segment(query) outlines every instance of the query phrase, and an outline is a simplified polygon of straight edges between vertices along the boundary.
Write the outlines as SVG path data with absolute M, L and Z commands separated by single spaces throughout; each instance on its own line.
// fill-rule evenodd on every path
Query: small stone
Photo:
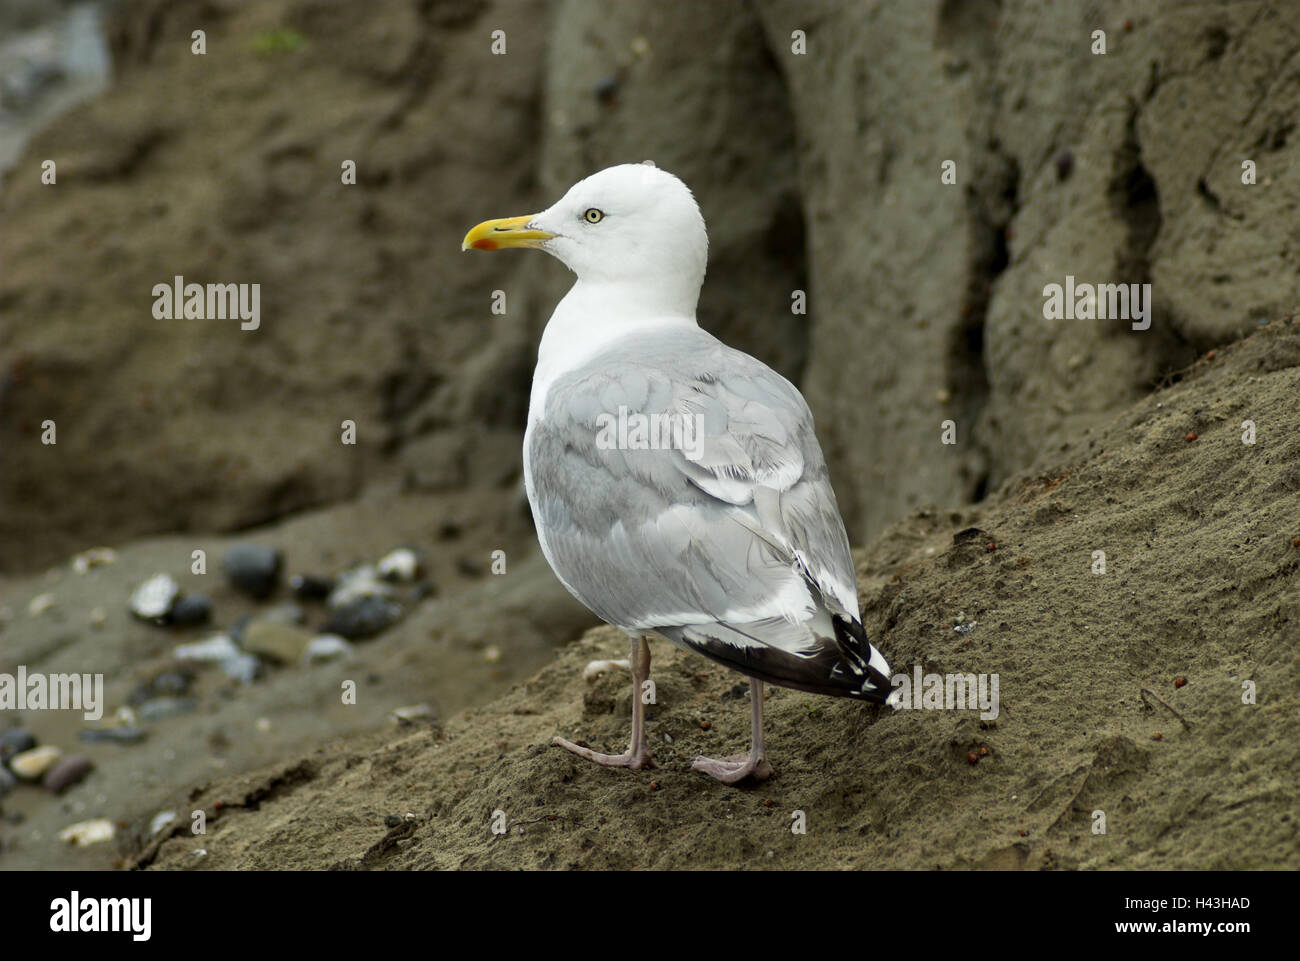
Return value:
M 501 661 L 503 656 L 499 646 L 495 644 L 490 644 L 483 652 L 484 659 L 489 663 L 495 664 Z
M 232 679 L 244 684 L 250 684 L 254 682 L 262 671 L 261 662 L 257 656 L 247 653 L 241 653 L 235 657 L 221 661 L 220 665 L 225 674 Z
M 227 634 L 218 634 L 201 641 L 179 645 L 173 648 L 172 656 L 181 660 L 192 660 L 207 663 L 217 663 L 237 657 L 241 654 L 241 650 Z
M 419 720 L 432 720 L 435 712 L 430 704 L 419 704 L 400 707 L 393 710 L 391 716 L 401 724 L 409 724 Z
M 11 728 L 0 733 L 0 761 L 6 762 L 15 755 L 31 750 L 37 746 L 37 741 L 34 735 L 22 728 Z
M 160 812 L 154 816 L 150 823 L 149 832 L 149 836 L 152 837 L 158 834 L 177 819 L 177 812 L 169 810 Z
M 106 622 L 107 616 L 106 611 L 101 607 L 95 607 L 90 611 L 89 622 L 91 627 L 96 630 L 102 629 Z
M 1163 734 L 1160 732 L 1156 732 L 1152 736 L 1152 740 L 1159 741 L 1163 740 Z
M 93 771 L 94 765 L 91 759 L 83 754 L 75 754 L 64 758 L 50 768 L 44 775 L 42 783 L 45 788 L 59 794 L 83 780 Z
M 259 618 L 249 623 L 244 630 L 243 641 L 244 650 L 281 664 L 292 664 L 300 661 L 313 635 L 302 627 Z
M 396 814 L 389 814 L 384 816 L 384 823 L 386 827 L 391 828 L 397 827 L 405 823 L 405 819 L 401 816 Z
M 170 623 L 182 626 L 196 625 L 205 623 L 210 619 L 212 610 L 212 601 L 203 594 L 189 594 L 181 597 L 173 604 L 170 614 Z
M 128 704 L 138 706 L 155 698 L 178 696 L 186 693 L 194 680 L 194 675 L 186 666 L 180 669 L 160 672 L 151 679 L 138 685 L 128 696 Z
M 91 568 L 114 563 L 118 557 L 113 549 L 106 547 L 91 548 L 73 557 L 72 566 L 76 573 L 83 575 L 87 573 Z
M 340 576 L 336 585 L 327 600 L 328 606 L 335 610 L 346 607 L 361 599 L 375 597 L 386 598 L 394 595 L 394 588 L 388 583 L 379 578 L 376 567 L 365 565 L 348 571 Z
M 332 634 L 324 634 L 313 637 L 303 654 L 303 664 L 323 663 L 340 658 L 351 659 L 354 655 L 355 647 L 343 638 Z
M 107 819 L 101 818 L 71 825 L 59 833 L 59 840 L 79 847 L 83 847 L 113 839 L 115 829 L 113 823 Z
M 198 707 L 195 698 L 185 697 L 160 697 L 141 704 L 138 708 L 138 717 L 145 722 L 155 722 L 169 718 L 193 712 Z
M 273 727 L 272 721 L 266 717 L 256 719 L 255 726 L 258 731 L 262 733 L 269 733 Z
M 267 621 L 289 625 L 300 625 L 305 622 L 306 614 L 302 606 L 294 602 L 290 602 L 269 607 L 256 616 L 258 620 Z
M 9 760 L 9 768 L 19 778 L 26 781 L 37 781 L 51 768 L 59 761 L 62 756 L 60 749 L 54 746 L 45 746 L 31 749 L 15 755 Z
M 398 548 L 385 555 L 376 566 L 378 575 L 385 580 L 407 583 L 413 582 L 417 576 L 420 568 L 419 559 L 415 551 L 409 548 Z
M 980 757 L 977 753 L 973 752 L 968 752 L 967 757 L 967 762 L 973 765 L 978 762 Z
M 1074 156 L 1070 151 L 1066 150 L 1058 154 L 1055 159 L 1055 165 L 1058 181 L 1064 181 L 1069 178 L 1074 169 Z
M 318 575 L 307 574 L 303 575 L 294 575 L 290 580 L 290 587 L 295 597 L 301 600 L 310 601 L 323 601 L 329 596 L 335 585 L 334 579 Z
M 223 569 L 228 580 L 236 589 L 256 599 L 263 599 L 269 596 L 277 586 L 282 564 L 282 556 L 279 550 L 267 546 L 243 542 L 234 546 L 228 550 L 223 559 Z
M 138 586 L 131 596 L 129 606 L 132 614 L 142 620 L 158 623 L 165 621 L 179 595 L 180 590 L 176 581 L 167 574 L 156 574 Z
M 350 640 L 356 640 L 372 637 L 393 624 L 401 617 L 402 611 L 400 606 L 386 598 L 374 596 L 363 596 L 337 608 L 323 627 L 323 632 L 338 635 Z
M 143 741 L 147 736 L 147 731 L 139 727 L 122 725 L 122 726 L 83 729 L 78 732 L 79 739 L 87 743 L 103 743 L 134 744 Z
M 1194 432 L 1188 432 L 1184 439 L 1189 442 L 1194 441 L 1198 439 L 1198 435 Z
M 619 80 L 617 74 L 610 74 L 598 81 L 593 88 L 593 93 L 597 100 L 608 106 L 615 102 L 619 86 Z
M 1181 688 L 1187 684 L 1187 678 L 1184 676 L 1179 676 L 1175 678 L 1174 683 L 1175 688 Z
M 56 598 L 54 594 L 47 592 L 38 595 L 32 598 L 29 602 L 27 610 L 29 616 L 33 618 L 38 617 L 55 605 Z

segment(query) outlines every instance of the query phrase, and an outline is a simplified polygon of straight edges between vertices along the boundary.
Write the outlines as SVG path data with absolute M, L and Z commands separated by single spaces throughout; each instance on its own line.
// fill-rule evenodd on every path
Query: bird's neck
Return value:
M 652 330 L 684 325 L 697 326 L 695 311 L 698 289 L 691 296 L 665 297 L 663 289 L 622 283 L 614 285 L 578 280 L 557 306 L 542 335 L 530 402 L 530 421 L 541 416 L 547 390 L 556 379 L 577 368 L 605 348 L 624 337 Z

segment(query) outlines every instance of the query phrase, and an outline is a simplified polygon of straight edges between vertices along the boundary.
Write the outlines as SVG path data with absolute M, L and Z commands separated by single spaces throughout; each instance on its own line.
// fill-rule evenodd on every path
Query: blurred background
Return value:
M 651 159 L 692 186 L 710 230 L 710 265 L 699 313 L 704 326 L 795 380 L 809 397 L 853 544 L 864 544 L 918 507 L 976 505 L 1045 452 L 1103 423 L 1207 352 L 1293 310 L 1300 297 L 1300 5 L 1282 3 L 924 2 L 722 2 L 189 0 L 0 0 L 0 667 L 106 673 L 110 722 L 149 735 L 134 747 L 81 740 L 77 718 L 9 715 L 4 723 L 94 759 L 94 778 L 72 803 L 20 784 L 5 797 L 0 867 L 90 862 L 46 843 L 58 827 L 108 809 L 139 814 L 176 785 L 266 762 L 314 739 L 376 729 L 394 708 L 425 707 L 436 716 L 491 699 L 593 623 L 540 562 L 521 489 L 520 449 L 536 340 L 571 276 L 546 256 L 461 254 L 460 237 L 477 221 L 541 210 L 579 178 L 610 164 Z M 1044 325 L 1042 287 L 1069 275 L 1093 282 L 1152 283 L 1155 324 L 1139 337 L 1123 322 Z M 260 283 L 261 328 L 242 332 L 237 321 L 154 318 L 152 287 L 178 275 L 193 283 Z M 391 601 L 374 623 L 345 631 L 324 591 L 398 548 L 411 548 L 419 571 L 389 566 L 358 594 Z M 131 611 L 131 593 L 159 573 L 209 605 L 202 619 L 160 626 Z M 367 689 L 364 710 L 337 706 L 338 671 L 297 665 L 320 632 L 344 636 Z M 223 674 L 175 651 L 222 631 L 246 654 L 254 621 L 264 639 Z M 268 598 L 223 559 L 241 542 L 279 552 Z M 935 454 L 939 423 L 956 422 L 960 444 Z M 70 559 L 100 545 L 115 549 L 80 566 Z M 1258 165 L 1258 185 L 1242 186 L 1242 160 Z M 209 572 L 195 582 L 192 551 L 204 550 Z M 356 422 L 356 445 L 340 444 L 342 421 Z M 807 314 L 791 313 L 792 292 L 806 292 Z M 494 551 L 504 551 L 509 576 L 492 574 Z M 44 421 L 57 424 L 57 445 L 41 443 Z M 956 185 L 939 182 L 944 161 L 955 162 Z M 294 576 L 324 579 L 316 597 Z

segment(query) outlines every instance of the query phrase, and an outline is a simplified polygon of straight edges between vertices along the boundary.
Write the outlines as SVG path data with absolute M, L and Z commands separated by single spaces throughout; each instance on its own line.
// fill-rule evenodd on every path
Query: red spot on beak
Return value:
M 471 245 L 472 249 L 487 251 L 494 251 L 499 249 L 496 241 L 486 238 L 482 238 L 474 241 Z

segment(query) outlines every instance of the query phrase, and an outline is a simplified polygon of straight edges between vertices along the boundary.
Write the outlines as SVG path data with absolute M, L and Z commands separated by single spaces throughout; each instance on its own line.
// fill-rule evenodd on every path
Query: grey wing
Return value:
M 763 364 L 701 332 L 687 346 L 668 350 L 656 335 L 622 345 L 624 356 L 599 358 L 550 387 L 542 419 L 530 426 L 526 455 L 530 467 L 534 515 L 546 555 L 568 589 L 606 621 L 624 628 L 643 629 L 708 624 L 763 625 L 763 637 L 750 640 L 811 657 L 823 646 L 806 625 L 822 611 L 858 622 L 854 571 L 849 546 L 807 405 L 795 387 Z M 609 442 L 608 426 L 621 412 L 627 415 L 668 416 L 668 422 L 696 425 L 697 434 L 684 427 L 670 449 L 627 449 L 635 444 Z

